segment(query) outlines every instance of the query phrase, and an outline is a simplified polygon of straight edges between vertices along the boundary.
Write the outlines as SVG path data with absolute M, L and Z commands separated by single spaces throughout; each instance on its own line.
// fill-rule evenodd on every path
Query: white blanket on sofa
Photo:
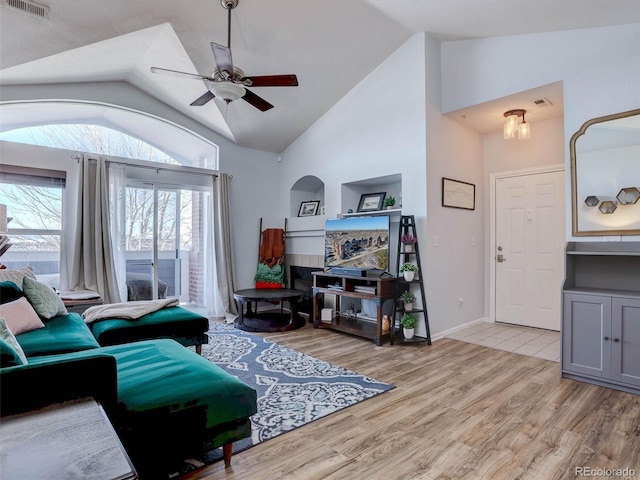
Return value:
M 83 316 L 86 323 L 90 323 L 97 320 L 103 319 L 114 318 L 137 319 L 145 315 L 159 310 L 166 307 L 178 306 L 180 300 L 176 297 L 170 297 L 165 299 L 125 302 L 93 306 L 84 311 Z

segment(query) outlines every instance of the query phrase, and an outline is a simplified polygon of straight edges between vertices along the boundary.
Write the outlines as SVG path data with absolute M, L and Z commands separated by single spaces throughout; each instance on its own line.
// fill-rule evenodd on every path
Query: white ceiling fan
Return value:
M 227 104 L 240 98 L 262 111 L 270 110 L 274 106 L 248 89 L 250 87 L 298 86 L 298 81 L 295 74 L 255 76 L 245 76 L 244 72 L 233 64 L 230 45 L 231 41 L 231 12 L 238 4 L 239 0 L 220 0 L 221 6 L 228 11 L 228 39 L 226 46 L 211 41 L 211 46 L 216 66 L 211 76 L 195 74 L 156 67 L 151 67 L 151 72 L 171 75 L 200 80 L 204 82 L 208 91 L 191 103 L 190 106 L 202 106 L 216 97 L 224 100 Z

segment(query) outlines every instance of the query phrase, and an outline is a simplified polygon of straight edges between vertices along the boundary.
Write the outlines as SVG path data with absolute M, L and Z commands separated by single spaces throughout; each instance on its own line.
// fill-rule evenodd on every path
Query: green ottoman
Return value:
M 100 319 L 88 324 L 95 338 L 101 346 L 114 345 L 144 340 L 161 339 L 173 339 L 185 346 L 195 346 L 197 354 L 201 354 L 201 345 L 208 342 L 207 332 L 209 328 L 208 319 L 205 317 L 180 306 L 165 307 L 136 319 L 126 319 L 120 318 Z

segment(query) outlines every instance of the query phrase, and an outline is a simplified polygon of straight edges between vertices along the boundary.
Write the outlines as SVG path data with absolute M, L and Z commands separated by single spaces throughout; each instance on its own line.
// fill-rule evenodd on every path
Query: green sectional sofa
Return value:
M 1 416 L 21 413 L 55 403 L 85 397 L 93 397 L 102 404 L 141 478 L 162 478 L 171 463 L 217 447 L 223 447 L 225 462 L 230 463 L 232 443 L 251 435 L 250 417 L 257 411 L 256 391 L 214 364 L 172 339 L 146 340 L 101 347 L 89 328 L 78 314 L 70 313 L 43 320 L 44 326 L 15 335 L 12 340 L 19 344 L 15 348 L 10 341 L 0 340 L 0 408 Z M 13 296 L 5 293 L 0 300 L 1 308 Z M 27 361 L 22 360 L 16 350 L 21 348 Z

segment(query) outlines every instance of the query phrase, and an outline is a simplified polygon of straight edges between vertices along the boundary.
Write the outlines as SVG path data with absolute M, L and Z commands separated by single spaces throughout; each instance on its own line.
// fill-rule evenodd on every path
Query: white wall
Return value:
M 341 210 L 341 184 L 398 173 L 402 174 L 402 194 L 403 210 L 424 219 L 426 208 L 423 186 L 426 169 L 425 157 L 424 70 L 423 61 L 425 49 L 419 36 L 414 36 L 389 57 L 284 151 L 281 156 L 281 200 L 284 212 L 288 212 L 289 193 L 293 185 L 301 178 L 313 174 L 325 183 L 325 208 L 328 217 L 335 217 Z M 324 254 L 322 250 L 300 253 Z
M 422 254 L 422 270 L 427 292 L 427 305 L 432 335 L 484 316 L 483 279 L 483 204 L 482 194 L 483 176 L 481 136 L 440 115 L 440 44 L 425 34 L 416 34 L 394 53 L 282 153 L 282 202 L 288 201 L 289 188 L 304 175 L 315 175 L 325 182 L 325 201 L 327 216 L 332 217 L 341 211 L 341 184 L 376 177 L 400 173 L 402 177 L 402 214 L 415 215 Z M 448 176 L 477 184 L 476 210 L 472 212 L 440 207 L 441 176 Z M 315 244 L 307 243 L 309 250 L 301 253 L 322 255 L 323 243 L 319 241 Z M 431 240 L 435 236 L 440 237 L 440 247 L 434 247 Z M 458 306 L 458 297 L 465 298 L 462 307 Z M 473 238 L 476 247 L 468 248 Z
M 569 173 L 569 140 L 584 122 L 592 118 L 638 108 L 640 100 L 640 24 L 627 25 L 514 36 L 447 42 L 442 44 L 443 72 L 442 104 L 444 113 L 561 80 L 564 91 L 564 162 Z M 589 240 L 589 238 L 571 238 L 570 183 L 567 174 L 567 237 L 571 240 Z
M 264 219 L 265 225 L 282 229 L 282 221 L 279 217 L 280 204 L 277 156 L 275 154 L 235 146 L 235 148 L 227 148 L 220 155 L 220 170 L 234 176 L 231 182 L 231 200 L 232 232 L 237 289 L 254 288 L 254 278 L 258 261 L 260 217 Z M 275 216 L 277 220 L 271 220 Z
M 483 151 L 485 179 L 488 180 L 490 173 L 503 172 L 564 163 L 564 122 L 563 117 L 556 117 L 548 120 L 537 122 L 531 125 L 532 134 L 530 140 L 515 140 L 505 141 L 501 130 L 483 135 Z M 484 199 L 488 202 L 488 196 Z
M 484 202 L 483 191 L 485 183 L 483 175 L 482 140 L 481 135 L 441 115 L 434 107 L 430 106 L 428 110 L 428 131 L 429 153 L 427 189 L 428 196 L 427 257 L 427 291 L 430 322 L 433 333 L 442 332 L 484 317 Z M 442 177 L 450 178 L 474 184 L 476 188 L 475 197 L 475 211 L 442 207 Z
M 438 334 L 484 316 L 484 272 L 483 251 L 484 223 L 482 138 L 480 134 L 451 120 L 440 113 L 441 65 L 440 44 L 426 36 L 427 116 L 427 228 L 422 245 L 426 245 L 427 256 L 425 265 L 428 311 L 432 333 Z M 476 185 L 475 200 L 475 210 L 465 210 L 442 207 L 442 177 L 451 178 Z
M 340 210 L 340 183 L 396 173 L 402 173 L 403 212 L 417 214 L 421 246 L 428 244 L 423 259 L 432 332 L 436 334 L 488 315 L 488 213 L 488 177 L 492 172 L 563 163 L 569 172 L 568 139 L 589 118 L 637 107 L 640 102 L 639 76 L 640 28 L 637 24 L 624 26 L 439 43 L 424 34 L 415 35 L 393 54 L 288 148 L 282 155 L 282 204 L 287 205 L 289 189 L 299 177 L 312 174 L 324 181 L 327 213 L 330 217 Z M 500 131 L 483 136 L 443 117 L 440 112 L 452 111 L 548 84 L 563 80 L 566 117 L 532 125 L 533 137 L 528 143 L 503 142 Z M 476 211 L 465 211 L 441 207 L 441 178 L 445 176 L 476 184 Z M 389 101 L 390 79 L 397 78 L 399 71 L 409 83 L 401 82 L 401 93 Z M 420 88 L 424 88 L 424 105 L 417 105 Z M 567 200 L 567 229 L 570 224 L 570 204 Z M 414 78 L 424 78 L 423 86 Z M 459 307 L 458 298 L 465 302 Z

